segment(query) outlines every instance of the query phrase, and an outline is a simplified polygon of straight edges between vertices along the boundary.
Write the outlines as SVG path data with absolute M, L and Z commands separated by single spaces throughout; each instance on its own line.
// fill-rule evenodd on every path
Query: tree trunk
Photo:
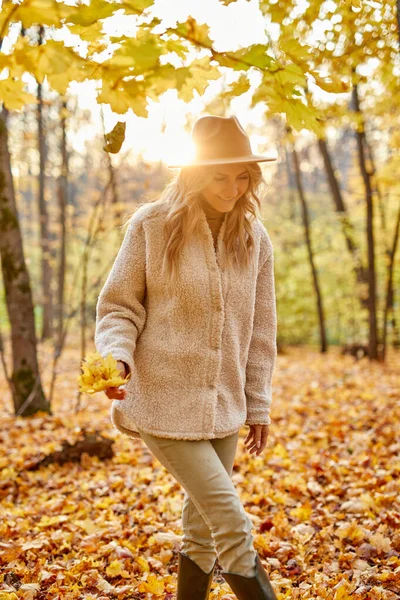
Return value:
M 371 176 L 367 169 L 366 164 L 365 148 L 366 140 L 364 125 L 363 122 L 356 130 L 356 136 L 358 151 L 359 164 L 362 177 L 364 183 L 366 203 L 366 224 L 368 259 L 368 290 L 369 334 L 369 358 L 374 360 L 378 359 L 378 339 L 377 326 L 376 303 L 376 280 L 375 267 L 374 244 L 373 217 L 373 200 Z M 362 113 L 360 107 L 357 84 L 353 84 L 352 99 L 353 110 L 361 117 Z
M 43 89 L 42 84 L 38 83 L 37 92 L 38 103 L 37 108 L 38 141 L 39 159 L 39 169 L 38 184 L 39 182 L 38 202 L 40 229 L 41 263 L 42 279 L 42 311 L 43 319 L 41 340 L 47 339 L 52 336 L 52 314 L 53 310 L 52 301 L 51 283 L 52 279 L 52 270 L 50 260 L 49 218 L 45 198 L 45 179 L 46 157 L 46 143 L 43 124 L 43 100 L 42 95 Z M 39 46 L 43 43 L 44 28 L 40 25 L 39 32 Z
M 321 352 L 323 353 L 327 352 L 327 342 L 325 326 L 325 320 L 323 306 L 322 296 L 318 279 L 318 274 L 314 262 L 310 232 L 308 209 L 304 193 L 298 156 L 293 142 L 292 153 L 296 180 L 302 211 L 302 216 L 305 234 L 306 242 L 312 274 L 315 292 L 316 292 L 318 316 L 320 332 L 320 344 Z
M 391 282 L 391 294 L 390 292 L 390 288 L 387 292 L 387 296 L 391 296 L 387 299 L 386 306 L 389 301 L 392 312 L 392 327 L 394 340 L 393 341 L 395 347 L 399 347 L 399 330 L 397 326 L 396 315 L 394 309 L 395 304 L 394 295 L 394 290 Z M 399 53 L 400 51 L 400 0 L 397 0 L 397 21 L 398 31 Z M 397 240 L 399 233 L 399 214 L 397 222 L 395 233 L 392 254 L 393 252 L 393 262 L 397 244 Z M 386 322 L 387 318 L 386 307 L 385 309 L 384 324 L 383 343 L 382 354 L 384 359 L 385 355 L 386 333 Z
M 393 281 L 395 258 L 398 244 L 400 229 L 400 207 L 399 205 L 392 246 L 389 255 L 389 262 L 387 270 L 387 276 L 386 297 L 384 314 L 383 325 L 381 359 L 385 361 L 386 353 L 387 329 L 388 317 L 390 309 L 393 311 L 393 318 L 395 323 L 393 295 L 394 297 Z
M 4 108 L 0 114 L 0 246 L 1 262 L 8 314 L 11 327 L 12 358 L 13 362 L 11 381 L 12 381 L 14 410 L 16 415 L 28 416 L 41 410 L 51 413 L 50 406 L 46 399 L 42 388 L 37 357 L 37 342 L 36 338 L 32 295 L 29 275 L 25 261 L 21 234 L 16 207 L 10 155 L 8 148 L 7 112 Z
M 381 223 L 381 229 L 385 235 L 387 231 L 386 216 L 385 207 L 382 196 L 376 177 L 376 169 L 373 150 L 366 137 L 365 136 L 364 143 L 366 154 L 366 164 L 368 160 L 370 168 L 368 170 L 370 176 L 371 182 L 371 186 L 376 195 L 378 202 L 378 206 L 380 215 Z
M 122 225 L 122 217 L 121 210 L 119 206 L 119 193 L 114 166 L 113 166 L 110 154 L 106 151 L 111 192 L 111 205 L 113 206 L 115 223 L 117 227 Z
M 60 118 L 61 128 L 61 137 L 60 148 L 62 160 L 61 171 L 59 178 L 58 187 L 59 216 L 60 232 L 60 247 L 59 258 L 58 281 L 57 318 L 57 336 L 56 345 L 58 349 L 61 349 L 63 344 L 63 313 L 66 269 L 66 215 L 68 174 L 68 161 L 66 131 L 66 119 L 67 103 L 63 99 Z
M 353 263 L 357 281 L 364 284 L 368 283 L 368 276 L 361 259 L 361 252 L 355 241 L 354 229 L 348 215 L 347 211 L 336 175 L 333 166 L 326 139 L 318 139 L 318 146 L 323 158 L 327 177 L 335 208 L 339 214 L 342 227 L 342 231 L 346 242 L 347 247 L 353 259 Z M 367 307 L 367 298 L 360 298 L 361 304 Z
M 295 222 L 296 217 L 295 202 L 294 191 L 295 187 L 295 183 L 291 167 L 291 163 L 289 151 L 285 143 L 285 161 L 287 173 L 287 180 L 289 192 L 290 212 L 290 218 L 292 222 Z

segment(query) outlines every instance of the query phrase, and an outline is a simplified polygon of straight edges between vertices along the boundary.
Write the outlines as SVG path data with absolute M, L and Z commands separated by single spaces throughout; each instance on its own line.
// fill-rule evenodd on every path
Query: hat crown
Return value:
M 193 160 L 188 163 L 179 165 L 167 165 L 171 168 L 190 166 L 206 166 L 222 164 L 241 163 L 252 163 L 278 160 L 276 156 L 268 156 L 256 155 L 252 151 L 249 137 L 239 122 L 236 116 L 224 117 L 209 115 L 205 115 L 197 120 L 194 125 L 191 132 L 191 140 L 194 146 L 195 154 Z
M 249 137 L 235 116 L 225 117 L 208 115 L 198 119 L 192 128 L 191 139 L 195 147 L 195 161 L 218 160 L 226 159 L 229 163 L 234 159 L 242 159 L 247 156 L 250 159 L 253 154 L 252 151 Z

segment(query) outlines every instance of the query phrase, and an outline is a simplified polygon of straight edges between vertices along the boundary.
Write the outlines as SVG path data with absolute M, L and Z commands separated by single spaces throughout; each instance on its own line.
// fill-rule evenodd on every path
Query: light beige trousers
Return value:
M 183 537 L 180 550 L 188 556 L 207 573 L 211 570 L 217 556 L 221 567 L 224 571 L 249 577 L 254 576 L 256 555 L 251 520 L 245 511 L 231 477 L 239 432 L 223 438 L 215 439 L 193 440 L 169 439 L 152 435 L 139 429 L 142 438 L 152 453 L 185 490 L 182 514 Z

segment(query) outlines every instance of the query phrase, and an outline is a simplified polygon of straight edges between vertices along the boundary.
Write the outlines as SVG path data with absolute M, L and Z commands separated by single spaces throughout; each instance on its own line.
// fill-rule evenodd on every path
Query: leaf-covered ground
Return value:
M 257 549 L 280 599 L 389 600 L 400 598 L 400 405 L 400 384 L 399 353 L 390 355 L 386 366 L 342 356 L 332 349 L 326 357 L 312 350 L 292 349 L 278 358 L 274 379 L 272 421 L 267 447 L 259 457 L 249 454 L 243 444 L 248 428 L 242 430 L 232 475 L 245 507 L 253 521 Z M 113 429 L 109 419 L 110 402 L 104 394 L 82 397 L 80 413 L 75 415 L 77 363 L 75 352 L 70 348 L 61 366 L 52 417 L 42 414 L 28 419 L 11 417 L 11 400 L 2 381 L 3 396 L 0 467 L 0 600 L 29 599 L 173 599 L 176 587 L 177 553 L 180 543 L 183 490 L 139 440 L 132 440 Z M 54 464 L 32 472 L 26 469 L 33 460 L 60 448 L 62 440 L 76 441 L 84 429 L 97 430 L 114 441 L 115 458 L 105 461 L 84 454 L 80 463 Z M 217 568 L 210 600 L 235 598 Z M 42 349 L 41 364 L 48 365 L 51 357 Z

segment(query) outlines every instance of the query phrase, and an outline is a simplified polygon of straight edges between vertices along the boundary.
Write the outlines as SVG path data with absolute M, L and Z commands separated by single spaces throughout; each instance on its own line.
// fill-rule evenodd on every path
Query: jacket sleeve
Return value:
M 99 295 L 96 307 L 95 346 L 98 352 L 104 357 L 111 352 L 115 359 L 125 363 L 131 373 L 133 369 L 133 356 L 137 340 L 144 327 L 146 319 L 146 311 L 143 304 L 146 292 L 145 239 L 142 222 L 135 213 L 129 225 L 111 270 Z
M 252 336 L 249 349 L 248 360 L 246 368 L 246 377 L 245 392 L 247 403 L 247 416 L 245 424 L 271 424 L 269 415 L 272 398 L 272 391 L 271 384 L 277 353 L 276 337 L 277 333 L 277 323 L 274 272 L 274 256 L 272 248 L 259 271 L 257 279 L 255 307 Z

